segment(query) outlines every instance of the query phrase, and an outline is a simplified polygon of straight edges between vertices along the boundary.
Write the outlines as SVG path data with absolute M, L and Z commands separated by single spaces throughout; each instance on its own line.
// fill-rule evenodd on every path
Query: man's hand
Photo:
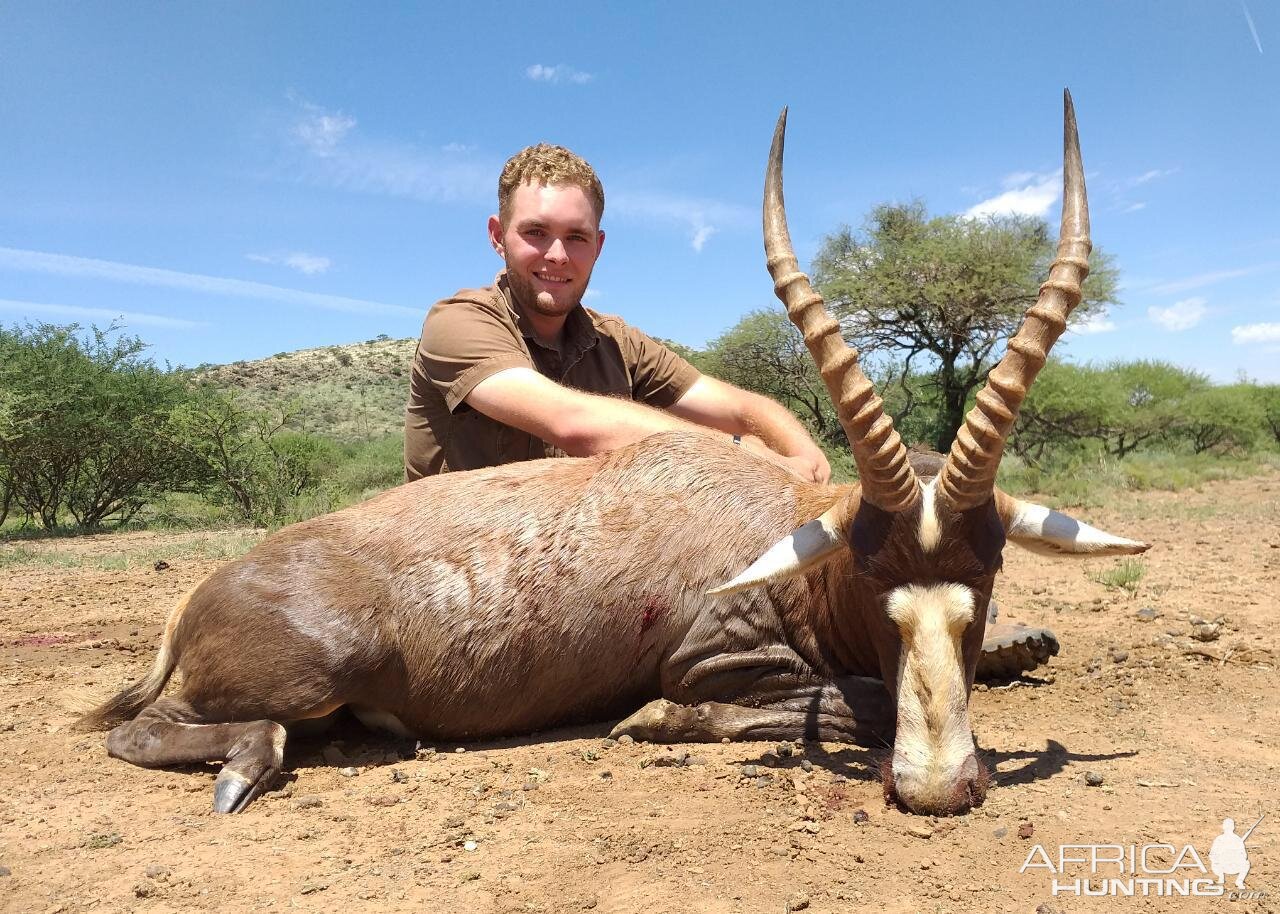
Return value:
M 828 460 L 823 452 L 815 446 L 806 447 L 799 454 L 790 456 L 780 455 L 755 436 L 744 436 L 741 443 L 744 448 L 787 470 L 803 481 L 825 484 L 830 481 L 831 472 Z

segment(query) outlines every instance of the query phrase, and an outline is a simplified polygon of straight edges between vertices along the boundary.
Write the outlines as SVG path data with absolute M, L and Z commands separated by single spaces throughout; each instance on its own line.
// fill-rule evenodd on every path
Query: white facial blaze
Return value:
M 934 551 L 937 547 L 941 537 L 941 530 L 936 508 L 936 492 L 937 478 L 935 477 L 922 487 L 922 507 L 918 533 L 920 545 L 926 554 Z
M 961 643 L 966 627 L 974 620 L 974 593 L 960 584 L 929 586 L 910 585 L 890 592 L 887 606 L 889 618 L 898 626 L 902 639 L 896 687 L 897 707 L 897 731 L 894 748 L 893 767 L 895 786 L 902 801 L 920 812 L 945 807 L 964 768 L 975 755 L 968 711 Z

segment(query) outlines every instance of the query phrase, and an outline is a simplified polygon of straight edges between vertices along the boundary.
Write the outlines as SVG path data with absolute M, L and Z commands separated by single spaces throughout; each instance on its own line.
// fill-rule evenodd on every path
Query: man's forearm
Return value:
M 556 445 L 573 456 L 588 456 L 628 445 L 659 432 L 678 430 L 708 433 L 707 429 L 668 413 L 636 402 L 580 392 L 557 423 Z

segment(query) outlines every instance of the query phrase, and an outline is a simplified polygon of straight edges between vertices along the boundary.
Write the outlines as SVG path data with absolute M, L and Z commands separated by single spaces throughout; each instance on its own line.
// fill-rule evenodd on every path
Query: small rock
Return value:
M 1195 627 L 1192 632 L 1192 637 L 1201 642 L 1211 642 L 1219 639 L 1221 632 L 1221 625 L 1216 623 L 1204 623 Z
M 655 758 L 651 761 L 652 767 L 680 767 L 684 765 L 689 753 L 683 752 L 677 752 L 675 753 L 668 753 Z
M 134 895 L 139 898 L 148 898 L 156 892 L 153 885 L 143 882 L 138 882 L 133 888 Z
M 772 777 L 767 773 L 765 773 L 756 778 L 754 782 L 757 787 L 768 787 L 772 782 Z
M 1121 663 L 1128 659 L 1130 653 L 1126 650 L 1117 648 L 1112 648 L 1110 651 L 1111 660 L 1116 663 Z
M 586 748 L 581 751 L 581 756 L 584 761 L 589 762 L 598 761 L 600 757 L 599 752 L 592 748 Z
M 746 778 L 756 778 L 759 774 L 759 770 L 757 766 L 753 764 L 742 765 L 741 771 L 741 775 Z
M 782 742 L 776 747 L 775 751 L 778 757 L 783 758 L 788 758 L 792 756 L 794 750 L 791 744 L 787 742 Z
M 925 839 L 930 839 L 934 833 L 928 825 L 911 825 L 906 828 L 906 833 L 914 837 Z
M 155 571 L 160 572 L 167 570 L 171 567 L 167 561 L 159 560 L 154 563 L 153 567 Z
M 1036 914 L 1061 914 L 1060 910 L 1046 903 L 1042 903 L 1036 907 Z
M 628 734 L 622 734 L 618 739 L 618 745 L 631 745 L 635 742 L 633 737 Z
M 144 874 L 147 878 L 156 879 L 167 877 L 170 873 L 170 869 L 162 865 L 153 864 L 147 866 L 144 871 Z
M 318 796 L 311 795 L 299 797 L 294 801 L 294 805 L 299 808 L 317 808 L 323 805 L 323 800 Z
M 772 748 L 761 753 L 761 761 L 767 766 L 772 767 L 776 767 L 780 760 L 778 753 Z
M 469 852 L 475 852 L 478 848 L 478 843 L 474 840 L 468 839 L 463 844 L 463 850 Z
M 1000 826 L 993 829 L 993 834 L 997 839 L 1001 839 L 1007 836 L 1008 832 L 1008 827 Z
M 11 871 L 8 867 L 4 866 L 0 866 L 0 877 L 6 877 L 11 875 Z
M 1103 785 L 1104 781 L 1104 777 L 1099 773 L 1092 771 L 1086 771 L 1084 775 L 1084 780 L 1087 786 L 1094 787 L 1099 787 Z
M 393 768 L 390 773 L 392 782 L 395 783 L 407 783 L 409 779 L 405 773 L 399 769 Z
M 814 765 L 807 759 L 803 759 L 800 764 L 801 769 L 806 772 L 812 772 Z
M 852 813 L 853 822 L 858 825 L 864 824 L 869 821 L 869 815 L 864 809 L 860 808 Z
M 1159 617 L 1160 613 L 1153 607 L 1145 607 L 1135 612 L 1135 618 L 1140 621 L 1147 622 L 1153 621 Z
M 358 768 L 349 766 L 339 769 L 339 774 L 344 777 L 355 777 L 360 773 Z
M 610 738 L 606 738 L 601 743 L 602 747 L 606 749 L 612 749 L 618 745 L 618 740 Z
M 468 750 L 464 747 L 458 747 L 454 749 L 455 753 L 464 753 Z
M 302 886 L 300 893 L 304 895 L 308 895 L 327 890 L 328 885 L 323 883 L 307 883 Z
M 728 744 L 732 743 L 730 738 L 726 736 L 727 737 L 722 737 L 720 741 L 723 744 Z
M 1019 824 L 1017 832 L 1019 838 L 1026 839 L 1031 838 L 1034 833 L 1034 827 L 1032 823 L 1027 821 L 1024 821 Z
M 785 912 L 795 912 L 804 910 L 808 908 L 810 904 L 810 900 L 808 895 L 804 893 L 795 893 L 786 899 Z
M 706 760 L 704 757 L 691 755 L 682 760 L 685 767 L 698 766 L 706 766 Z

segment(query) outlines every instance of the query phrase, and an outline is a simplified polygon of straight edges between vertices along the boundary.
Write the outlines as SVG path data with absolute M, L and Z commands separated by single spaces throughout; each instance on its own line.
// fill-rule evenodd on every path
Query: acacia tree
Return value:
M 884 204 L 873 209 L 860 236 L 847 226 L 826 237 L 813 264 L 815 285 L 842 322 L 846 339 L 868 356 L 894 358 L 903 380 L 923 369 L 932 374 L 937 412 L 935 450 L 947 452 L 961 423 L 969 396 L 980 386 L 1035 299 L 1054 253 L 1055 243 L 1043 219 L 1010 215 L 973 220 L 959 216 L 929 216 L 922 201 L 906 204 Z M 1073 321 L 1085 318 L 1115 302 L 1116 272 L 1105 255 L 1096 251 L 1091 259 L 1092 271 L 1084 285 L 1084 299 L 1073 315 Z M 907 396 L 904 408 L 911 410 L 916 404 Z

